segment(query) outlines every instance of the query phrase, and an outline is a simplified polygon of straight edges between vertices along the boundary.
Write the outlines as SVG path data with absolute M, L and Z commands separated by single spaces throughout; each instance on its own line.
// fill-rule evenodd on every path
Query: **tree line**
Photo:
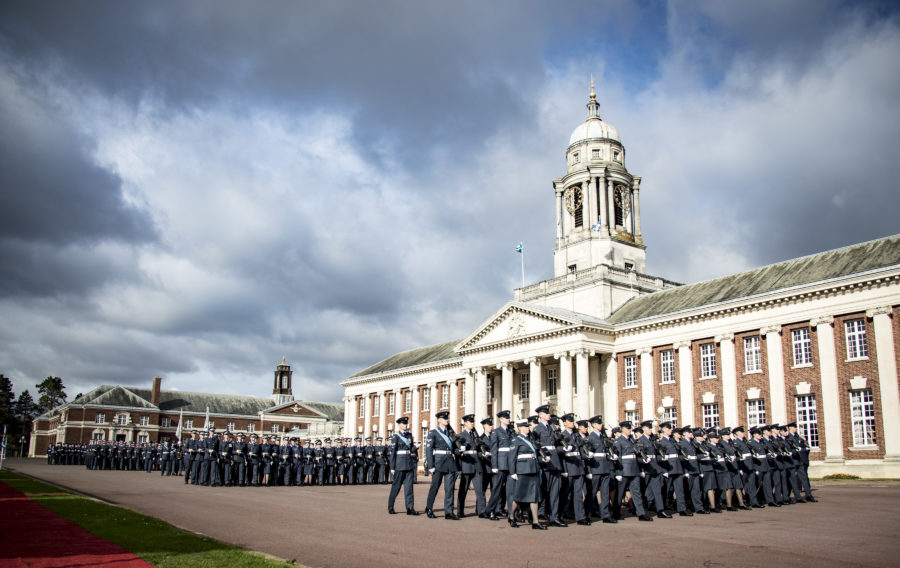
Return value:
M 5 425 L 7 432 L 7 455 L 26 455 L 32 429 L 32 421 L 38 416 L 66 402 L 67 397 L 62 378 L 49 376 L 35 386 L 39 396 L 36 403 L 29 391 L 25 389 L 16 397 L 11 379 L 0 373 L 0 431 Z

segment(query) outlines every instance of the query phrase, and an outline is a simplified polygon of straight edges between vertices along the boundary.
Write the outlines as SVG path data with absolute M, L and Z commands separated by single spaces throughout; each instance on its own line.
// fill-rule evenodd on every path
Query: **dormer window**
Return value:
M 592 159 L 600 159 L 600 150 L 598 149 L 593 149 L 592 152 Z

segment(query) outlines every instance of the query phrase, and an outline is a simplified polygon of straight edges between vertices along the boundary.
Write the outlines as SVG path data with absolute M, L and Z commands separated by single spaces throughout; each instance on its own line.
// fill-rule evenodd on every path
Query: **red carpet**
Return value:
M 148 568 L 153 566 L 107 540 L 99 538 L 73 522 L 64 519 L 0 481 L 0 568 L 17 567 L 59 568 L 63 567 Z

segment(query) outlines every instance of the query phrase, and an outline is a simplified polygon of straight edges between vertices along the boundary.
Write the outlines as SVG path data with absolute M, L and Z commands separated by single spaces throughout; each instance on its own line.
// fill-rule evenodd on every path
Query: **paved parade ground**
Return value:
M 228 488 L 185 486 L 179 477 L 160 477 L 158 472 L 88 471 L 81 466 L 50 466 L 41 460 L 9 460 L 6 465 L 14 471 L 162 519 L 174 525 L 224 541 L 312 567 L 379 566 L 523 566 L 578 565 L 771 567 L 894 566 L 900 549 L 900 485 L 895 483 L 813 484 L 820 503 L 666 520 L 642 523 L 631 517 L 615 525 L 599 524 L 535 531 L 526 525 L 514 530 L 504 522 L 492 522 L 474 517 L 456 521 L 386 514 L 387 486 Z M 421 477 L 416 489 L 416 509 L 423 510 L 429 480 Z M 466 514 L 474 514 L 473 494 Z M 396 508 L 403 510 L 402 494 Z

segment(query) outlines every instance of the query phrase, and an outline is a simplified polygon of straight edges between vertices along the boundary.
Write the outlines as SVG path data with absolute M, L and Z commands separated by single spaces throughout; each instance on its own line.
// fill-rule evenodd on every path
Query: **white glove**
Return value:
M 552 460 L 551 459 L 548 455 L 548 457 L 545 457 L 543 461 L 546 463 L 548 463 Z
M 641 479 L 642 478 L 645 478 L 645 472 L 642 471 L 640 474 Z
M 592 474 L 588 473 L 586 477 L 586 478 L 590 480 L 593 477 Z
M 685 477 L 686 479 L 690 479 L 691 474 L 687 473 L 686 472 Z
M 517 474 L 512 474 L 511 477 L 514 480 L 518 480 L 518 478 Z
M 622 476 L 615 476 L 615 479 L 618 481 L 622 481 Z
M 704 476 L 705 475 L 701 473 L 700 476 L 700 478 L 703 478 Z
M 431 468 L 430 470 L 429 468 L 429 473 L 433 474 L 435 472 L 435 468 Z
M 668 473 L 664 473 L 663 475 L 666 479 L 667 477 L 668 479 L 669 475 Z
M 757 471 L 755 472 L 757 476 L 761 475 L 761 472 L 759 471 Z
M 396 471 L 392 470 L 390 471 L 391 475 L 393 475 L 396 473 L 394 472 Z
M 494 474 L 498 473 L 498 469 L 493 469 L 491 470 L 493 474 Z
M 562 477 L 568 477 L 568 473 L 566 472 L 561 473 Z

